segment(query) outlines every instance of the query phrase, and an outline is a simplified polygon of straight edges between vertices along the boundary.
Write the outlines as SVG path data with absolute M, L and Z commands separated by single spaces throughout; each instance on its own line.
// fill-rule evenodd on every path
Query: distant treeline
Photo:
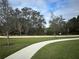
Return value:
M 55 18 L 54 16 L 50 22 L 50 25 L 48 29 L 47 27 L 47 34 L 60 34 L 64 35 L 62 34 L 67 35 L 67 34 L 70 35 L 68 34 L 73 35 L 79 34 L 79 16 L 75 17 L 72 18 L 67 21 L 66 20 L 62 18 L 62 16 L 59 17 L 55 16 Z
M 40 12 L 36 11 L 31 8 L 29 8 L 25 7 L 20 10 L 18 8 L 14 9 L 9 5 L 8 0 L 3 0 L 1 1 L 0 2 L 0 35 L 8 35 L 6 36 L 13 35 L 56 35 L 57 33 L 57 35 L 61 34 L 59 35 L 64 34 L 79 34 L 79 16 L 75 17 L 74 17 L 71 19 L 67 21 L 64 20 L 62 16 L 56 16 L 50 15 L 54 17 L 51 17 L 51 21 L 48 23 L 50 24 L 48 28 L 45 27 L 46 22 L 43 16 L 43 15 L 40 14 Z

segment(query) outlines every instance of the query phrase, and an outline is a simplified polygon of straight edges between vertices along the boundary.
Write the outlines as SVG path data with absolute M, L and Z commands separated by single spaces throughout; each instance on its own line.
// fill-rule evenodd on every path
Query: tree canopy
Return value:
M 41 13 L 37 11 L 32 9 L 33 8 L 24 7 L 21 9 L 18 8 L 14 9 L 10 5 L 8 2 L 8 0 L 0 0 L 0 35 L 8 35 L 6 36 L 11 35 L 37 35 L 50 34 L 50 35 L 62 33 L 60 34 L 79 34 L 79 14 L 77 17 L 73 17 L 73 18 L 67 21 L 63 21 L 66 20 L 61 16 L 54 16 L 54 14 L 51 14 L 51 19 L 49 23 L 49 27 L 47 29 L 45 26 L 46 22 L 44 17 Z

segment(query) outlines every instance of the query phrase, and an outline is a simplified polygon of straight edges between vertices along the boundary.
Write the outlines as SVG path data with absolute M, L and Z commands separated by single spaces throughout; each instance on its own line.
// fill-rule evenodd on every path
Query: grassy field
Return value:
M 35 43 L 48 40 L 59 39 L 57 38 L 53 38 L 47 37 L 49 38 L 46 37 L 44 38 L 10 38 L 10 45 L 8 47 L 7 41 L 8 40 L 4 38 L 0 38 L 0 59 L 3 59 L 13 53 L 21 49 L 34 43 Z
M 10 41 L 10 45 L 8 47 L 7 43 L 7 39 L 1 38 L 0 39 L 0 59 L 2 59 L 15 52 L 25 47 L 34 43 L 35 43 L 47 40 L 52 39 L 54 38 L 15 38 L 17 39 L 13 38 L 15 39 L 11 38 Z
M 44 37 L 42 38 L 10 38 L 10 45 L 8 47 L 7 43 L 7 39 L 3 38 L 0 38 L 0 59 L 3 59 L 8 56 L 17 51 L 21 49 L 34 43 L 35 43 L 48 40 L 58 39 L 62 39 L 62 37 L 57 37 L 59 38 L 55 37 L 51 38 L 53 37 Z M 71 37 L 65 37 L 68 38 L 73 38 Z M 64 36 L 63 38 L 65 38 Z
M 68 41 L 56 43 L 50 44 L 46 46 L 41 49 L 34 55 L 32 59 L 79 59 L 79 40 L 76 40 L 72 41 Z

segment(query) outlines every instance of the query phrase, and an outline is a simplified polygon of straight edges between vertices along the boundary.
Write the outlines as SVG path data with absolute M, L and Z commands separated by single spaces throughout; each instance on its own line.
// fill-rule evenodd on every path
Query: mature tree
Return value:
M 46 23 L 44 18 L 43 15 L 40 14 L 40 12 L 34 11 L 33 11 L 31 19 L 32 21 L 32 29 L 34 29 L 34 34 L 44 34 L 44 24 Z
M 1 19 L 4 19 L 6 22 L 7 23 L 8 18 L 7 20 L 8 16 L 7 18 L 8 12 L 8 0 L 3 0 L 1 1 L 2 3 L 1 2 L 2 8 L 1 7 L 2 11 L 3 18 Z M 7 32 L 7 38 L 8 36 L 8 29 L 6 28 L 7 29 L 6 34 Z M 4 25 L 3 26 L 4 28 Z M 7 27 L 8 27 L 8 26 L 7 25 Z
M 23 16 L 21 17 L 26 19 L 26 25 L 25 23 L 26 27 L 25 25 L 26 29 L 26 33 L 31 34 L 42 34 L 40 32 L 44 33 L 41 31 L 45 29 L 43 29 L 44 27 L 45 21 L 43 15 L 40 15 L 40 12 L 35 11 L 30 8 L 26 8 L 26 7 L 22 9 L 22 14 Z
M 50 31 L 55 35 L 55 34 L 59 34 L 59 33 L 63 34 L 65 30 L 65 22 L 63 18 L 61 17 L 63 16 L 57 17 L 59 16 L 54 16 L 54 14 L 51 18 L 50 24 L 49 28 L 53 30 Z
M 0 23 L 1 27 L 0 25 L 1 28 L 1 32 L 5 34 L 6 36 L 7 34 L 7 40 L 8 46 L 10 42 L 8 41 L 10 41 L 9 38 L 9 33 L 11 30 L 13 26 L 12 24 L 13 22 L 14 21 L 10 20 L 12 16 L 11 11 L 12 9 L 9 5 L 8 0 L 0 0 L 0 12 L 1 10 L 0 19 Z
M 15 13 L 17 20 L 17 28 L 19 32 L 20 36 L 21 35 L 22 29 L 22 25 L 21 21 L 22 23 L 21 15 L 21 11 L 17 8 L 15 9 Z
M 71 34 L 79 34 L 79 16 L 76 17 L 78 18 L 74 17 L 68 21 L 67 26 L 68 24 L 67 28 L 68 27 L 70 35 Z
M 25 7 L 23 8 L 22 9 L 22 17 L 24 20 L 24 24 L 23 22 L 24 26 L 23 24 L 23 29 L 26 35 L 27 34 L 28 34 L 29 31 L 32 26 L 32 21 L 31 23 L 32 19 L 31 18 L 33 10 L 30 8 Z

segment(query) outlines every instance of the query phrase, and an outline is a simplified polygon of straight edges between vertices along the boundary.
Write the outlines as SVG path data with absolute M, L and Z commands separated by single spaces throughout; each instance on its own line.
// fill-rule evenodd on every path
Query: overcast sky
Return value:
M 58 15 L 63 15 L 63 17 L 67 20 L 73 17 L 74 16 L 75 16 L 79 15 L 79 0 L 9 0 L 10 3 L 13 8 L 20 8 L 20 9 L 24 7 L 29 7 L 33 9 L 41 12 L 41 14 L 43 14 L 47 22 L 50 20 L 50 11 L 53 11 L 54 14 L 60 16 Z M 48 24 L 47 25 L 48 27 Z

